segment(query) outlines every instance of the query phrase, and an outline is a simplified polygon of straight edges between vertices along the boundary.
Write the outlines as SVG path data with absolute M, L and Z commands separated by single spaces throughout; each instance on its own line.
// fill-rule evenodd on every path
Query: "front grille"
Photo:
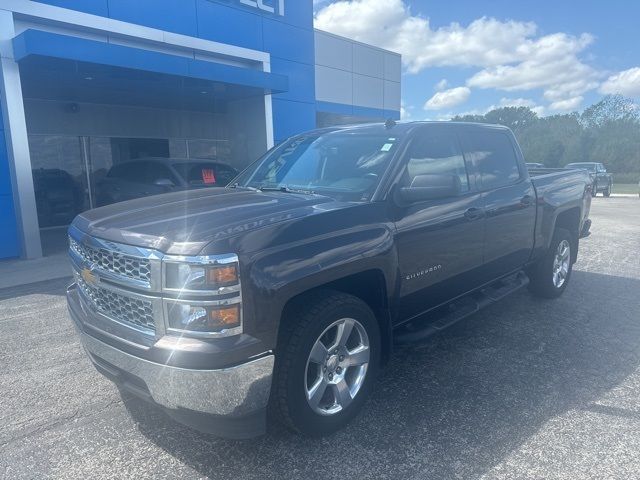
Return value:
M 141 327 L 145 329 L 155 331 L 155 326 L 153 312 L 153 306 L 150 301 L 134 298 L 122 295 L 103 288 L 90 286 L 82 278 L 76 277 L 77 283 L 84 295 L 94 306 L 97 311 L 116 321 L 136 327 Z
M 151 267 L 149 259 L 138 258 L 101 248 L 92 247 L 81 243 L 69 236 L 70 248 L 86 262 L 90 265 L 95 265 L 102 270 L 107 271 L 126 278 L 138 280 L 146 282 L 150 284 L 151 280 Z

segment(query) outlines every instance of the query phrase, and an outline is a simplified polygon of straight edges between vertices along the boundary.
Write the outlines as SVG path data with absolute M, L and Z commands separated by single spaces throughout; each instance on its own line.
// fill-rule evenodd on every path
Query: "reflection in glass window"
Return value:
M 463 139 L 466 159 L 473 165 L 480 176 L 480 181 L 483 188 L 493 188 L 514 183 L 519 179 L 520 175 L 516 154 L 509 136 L 505 132 L 486 129 L 472 131 L 465 131 Z
M 409 156 L 405 178 L 403 180 L 403 185 L 410 186 L 417 175 L 456 175 L 460 180 L 461 192 L 469 191 L 469 183 L 463 155 L 457 143 L 455 135 L 449 132 L 432 129 L 426 129 L 414 142 L 409 150 Z

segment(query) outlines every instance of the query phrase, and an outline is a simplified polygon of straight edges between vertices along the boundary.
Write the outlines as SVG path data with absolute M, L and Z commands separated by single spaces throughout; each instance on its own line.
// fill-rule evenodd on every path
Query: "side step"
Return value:
M 394 334 L 394 342 L 402 344 L 419 342 L 455 324 L 485 307 L 528 285 L 530 279 L 521 271 L 497 281 L 472 293 L 460 298 L 445 306 L 426 313 L 400 327 Z

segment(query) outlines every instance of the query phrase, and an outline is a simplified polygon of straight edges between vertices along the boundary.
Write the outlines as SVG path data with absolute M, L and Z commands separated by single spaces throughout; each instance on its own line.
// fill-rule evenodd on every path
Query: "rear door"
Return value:
M 462 190 L 458 196 L 421 202 L 402 209 L 396 221 L 396 243 L 398 250 L 401 279 L 399 320 L 406 320 L 478 286 L 480 269 L 483 263 L 484 218 L 482 212 L 482 198 L 470 180 L 454 126 L 427 126 L 417 131 L 403 161 L 403 169 L 398 186 L 410 186 L 417 175 L 434 174 L 454 174 L 459 176 Z
M 503 128 L 496 128 L 488 126 L 467 126 L 460 132 L 465 158 L 472 167 L 477 185 L 482 194 L 482 206 L 486 216 L 485 225 L 484 258 L 483 277 L 486 282 L 520 268 L 528 261 L 534 243 L 534 232 L 536 216 L 535 191 L 527 171 L 519 148 L 511 132 Z

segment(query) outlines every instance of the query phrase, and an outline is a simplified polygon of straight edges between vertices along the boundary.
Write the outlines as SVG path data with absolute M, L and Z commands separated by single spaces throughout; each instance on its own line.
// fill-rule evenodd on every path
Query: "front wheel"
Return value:
M 283 423 L 294 430 L 310 436 L 328 435 L 342 428 L 357 415 L 371 391 L 378 371 L 380 359 L 380 333 L 376 317 L 368 306 L 358 298 L 343 293 L 326 291 L 317 293 L 305 298 L 289 311 L 283 327 L 285 331 L 281 337 L 282 345 L 278 350 L 272 398 L 275 413 Z
M 592 186 L 592 196 L 595 197 L 597 196 L 598 189 L 597 182 L 594 181 L 593 185 Z
M 609 183 L 605 191 L 604 192 L 604 196 L 606 197 L 610 197 L 612 189 L 612 185 L 613 184 Z
M 567 229 L 558 228 L 554 234 L 549 248 L 546 253 L 532 268 L 529 273 L 530 280 L 529 289 L 534 295 L 545 298 L 557 298 L 564 292 L 570 279 L 572 271 L 572 251 L 573 245 L 571 233 Z

